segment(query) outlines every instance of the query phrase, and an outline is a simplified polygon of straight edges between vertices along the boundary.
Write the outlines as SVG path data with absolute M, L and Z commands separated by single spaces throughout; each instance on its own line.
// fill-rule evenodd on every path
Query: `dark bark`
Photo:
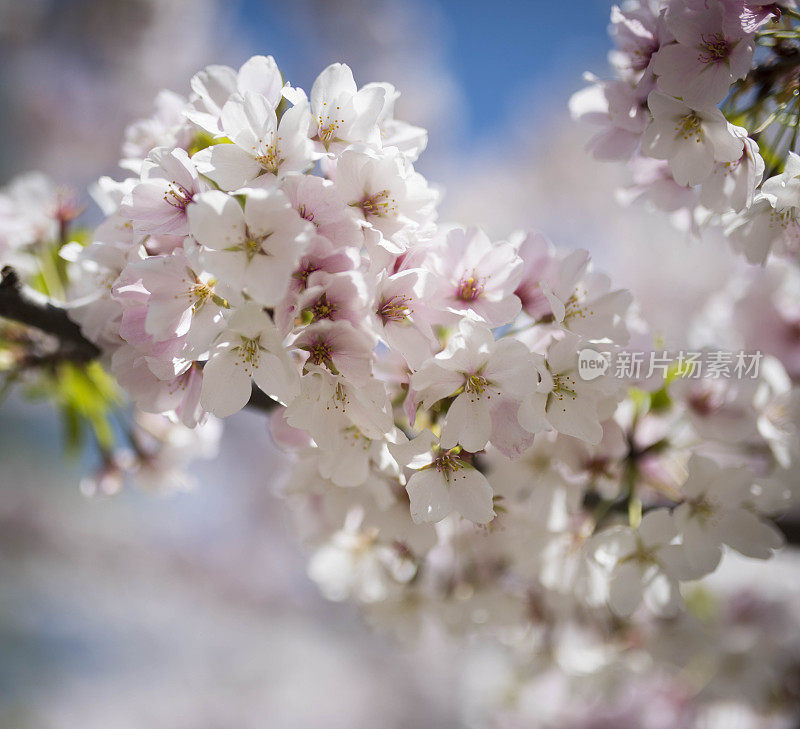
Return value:
M 97 358 L 101 353 L 98 347 L 83 335 L 78 325 L 69 318 L 65 309 L 54 304 L 42 295 L 24 286 L 12 266 L 5 266 L 2 270 L 2 278 L 0 282 L 0 317 L 35 328 L 53 337 L 59 343 L 56 351 L 36 357 L 31 361 L 37 363 L 64 360 L 81 363 L 89 362 Z M 270 411 L 276 406 L 275 402 L 254 386 L 248 407 L 263 411 Z
M 78 325 L 71 320 L 64 309 L 53 304 L 43 296 L 23 286 L 16 271 L 11 266 L 5 266 L 2 270 L 2 278 L 0 282 L 0 317 L 33 327 L 57 339 L 59 358 L 79 362 L 87 362 L 99 357 L 100 351 L 97 346 L 83 336 Z

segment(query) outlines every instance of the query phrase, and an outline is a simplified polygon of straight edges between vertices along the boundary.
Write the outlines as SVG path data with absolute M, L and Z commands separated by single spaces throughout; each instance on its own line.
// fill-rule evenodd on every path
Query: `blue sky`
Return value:
M 609 45 L 607 31 L 610 3 L 603 0 L 580 0 L 568 3 L 547 3 L 540 0 L 498 0 L 476 1 L 440 0 L 442 10 L 453 31 L 449 56 L 454 72 L 466 94 L 470 115 L 467 128 L 476 134 L 491 131 L 514 111 L 514 101 L 521 92 L 541 91 L 545 98 L 555 96 L 552 101 L 559 101 L 581 86 L 581 73 L 591 68 L 601 72 Z M 497 93 L 500 97 L 496 104 L 489 102 Z M 561 90 L 562 82 L 572 84 Z
M 443 54 L 451 72 L 460 86 L 467 105 L 467 118 L 462 120 L 464 132 L 471 138 L 488 134 L 505 125 L 516 110 L 515 102 L 523 93 L 529 98 L 535 93 L 547 107 L 565 103 L 570 93 L 582 86 L 581 74 L 585 69 L 604 73 L 609 42 L 607 31 L 610 3 L 606 0 L 575 0 L 569 3 L 546 3 L 539 0 L 439 0 L 426 5 L 437 10 L 441 22 Z M 249 36 L 262 50 L 273 54 L 290 77 L 303 84 L 312 80 L 302 78 L 306 65 L 297 53 L 313 54 L 312 30 L 303 22 L 292 16 L 292 2 L 253 0 L 240 0 L 237 6 L 238 17 Z M 315 59 L 321 64 L 334 59 Z

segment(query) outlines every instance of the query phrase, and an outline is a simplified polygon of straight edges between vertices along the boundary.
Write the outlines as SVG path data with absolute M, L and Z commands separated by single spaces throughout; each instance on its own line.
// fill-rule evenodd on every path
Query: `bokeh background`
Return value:
M 161 497 L 130 490 L 110 498 L 85 498 L 77 487 L 86 463 L 63 459 L 58 425 L 47 408 L 11 400 L 0 409 L 0 727 L 11 729 L 252 729 L 320 726 L 328 729 L 480 726 L 479 694 L 491 681 L 492 649 L 458 646 L 436 635 L 404 648 L 366 626 L 353 606 L 325 602 L 305 574 L 305 557 L 275 490 L 287 465 L 269 443 L 264 417 L 244 412 L 227 423 L 219 458 L 198 464 L 194 492 Z M 618 285 L 632 287 L 645 316 L 666 341 L 681 338 L 686 313 L 729 275 L 728 259 L 713 242 L 690 244 L 664 220 L 641 210 L 621 211 L 613 196 L 618 170 L 591 161 L 582 149 L 587 135 L 568 120 L 567 100 L 582 84 L 583 70 L 606 73 L 608 2 L 577 0 L 568 4 L 504 0 L 238 0 L 0 0 L 0 185 L 21 171 L 37 169 L 80 189 L 102 174 L 116 175 L 122 131 L 132 119 L 150 114 L 154 96 L 161 87 L 187 94 L 190 75 L 208 63 L 239 65 L 254 53 L 274 54 L 287 79 L 308 89 L 319 71 L 334 60 L 350 63 L 359 82 L 389 80 L 403 92 L 396 116 L 429 128 L 430 143 L 417 168 L 445 189 L 442 218 L 482 224 L 499 237 L 519 227 L 539 227 L 560 245 L 589 248 Z M 763 567 L 759 578 L 787 597 L 799 598 L 792 554 Z M 729 580 L 747 583 L 752 573 L 733 564 Z

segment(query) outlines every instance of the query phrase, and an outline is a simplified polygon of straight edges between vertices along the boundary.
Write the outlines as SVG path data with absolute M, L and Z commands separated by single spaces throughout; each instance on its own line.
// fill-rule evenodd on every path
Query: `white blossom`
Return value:
M 228 66 L 211 65 L 194 75 L 190 82 L 193 93 L 190 108 L 184 113 L 191 121 L 215 136 L 221 132 L 220 121 L 222 109 L 233 94 L 243 95 L 249 92 L 261 95 L 273 108 L 277 108 L 282 96 L 283 81 L 275 60 L 270 56 L 254 56 L 241 66 L 238 72 Z
M 606 394 L 603 388 L 603 376 L 593 381 L 583 381 L 578 371 L 578 336 L 568 335 L 549 346 L 546 357 L 537 362 L 539 379 L 536 391 L 523 399 L 519 412 L 519 422 L 524 428 L 533 433 L 552 428 L 561 433 L 584 440 L 591 444 L 598 444 L 603 434 L 598 408 L 600 401 Z
M 500 435 L 500 425 L 504 401 L 514 400 L 514 408 L 519 408 L 519 403 L 535 385 L 536 370 L 530 352 L 522 343 L 512 339 L 505 339 L 495 342 L 491 332 L 485 324 L 465 318 L 461 321 L 458 334 L 452 337 L 446 349 L 424 364 L 411 378 L 411 385 L 424 408 L 428 409 L 440 399 L 453 397 L 442 429 L 441 440 L 442 448 L 451 449 L 458 445 L 471 452 L 481 451 L 490 439 L 494 442 Z
M 747 556 L 765 559 L 784 542 L 778 530 L 760 518 L 750 505 L 752 498 L 753 475 L 744 468 L 720 468 L 710 459 L 695 455 L 689 462 L 687 479 L 680 489 L 685 501 L 675 508 L 675 519 L 688 562 L 700 574 L 707 574 L 715 569 L 722 555 L 721 546 L 725 544 Z
M 768 179 L 762 184 L 760 192 L 755 195 L 752 205 L 731 221 L 727 231 L 735 246 L 742 250 L 750 262 L 764 264 L 771 252 L 781 255 L 793 255 L 800 251 L 800 181 L 800 157 L 791 151 L 788 156 L 784 172 Z
M 661 615 L 672 616 L 678 611 L 682 603 L 677 580 L 689 578 L 690 570 L 686 563 L 686 549 L 681 545 L 673 543 L 677 532 L 672 516 L 667 509 L 657 509 L 644 515 L 638 528 L 619 527 L 602 532 L 595 538 L 594 556 L 596 560 L 610 568 L 608 602 L 612 612 L 621 616 L 631 615 L 643 599 L 650 609 Z
M 311 137 L 323 152 L 339 154 L 350 146 L 360 142 L 378 149 L 381 145 L 378 119 L 384 107 L 386 90 L 378 85 L 367 86 L 358 90 L 351 69 L 345 64 L 336 63 L 329 66 L 317 77 L 311 89 L 310 98 L 312 121 Z
M 297 395 L 299 379 L 297 369 L 284 348 L 279 335 L 267 313 L 257 304 L 247 304 L 236 312 L 228 323 L 228 327 L 217 339 L 204 369 L 201 402 L 204 409 L 221 417 L 229 416 L 244 407 L 251 395 L 251 385 L 253 381 L 264 393 L 285 404 L 290 402 Z
M 433 222 L 436 193 L 428 187 L 424 178 L 415 171 L 397 149 L 391 147 L 379 152 L 360 152 L 353 150 L 345 151 L 338 160 L 335 177 L 337 187 L 346 203 L 362 218 L 364 224 L 379 231 L 387 238 L 402 239 Z
M 313 231 L 310 224 L 302 219 L 291 206 L 287 197 L 279 189 L 249 190 L 243 208 L 238 199 L 219 191 L 211 191 L 200 195 L 188 210 L 191 235 L 206 248 L 201 254 L 205 266 L 227 284 L 238 289 L 245 289 L 250 296 L 264 305 L 273 306 L 284 297 L 289 287 L 289 278 L 297 266 Z
M 408 480 L 406 487 L 410 500 L 411 515 L 414 522 L 439 522 L 454 510 L 470 521 L 480 524 L 488 523 L 494 516 L 491 487 L 484 476 L 456 452 L 441 447 L 433 433 L 427 430 L 408 443 L 390 446 L 390 450 L 401 466 L 405 466 L 415 471 Z
M 711 173 L 715 162 L 735 162 L 742 156 L 743 141 L 732 132 L 731 127 L 717 107 L 706 105 L 694 107 L 658 91 L 652 91 L 647 100 L 654 118 L 644 132 L 643 149 L 650 156 L 668 161 L 671 172 L 679 185 L 695 185 L 703 182 Z
M 446 233 L 439 246 L 430 253 L 426 263 L 439 277 L 440 284 L 437 294 L 437 305 L 454 315 L 452 320 L 471 311 L 492 327 L 508 323 L 518 314 L 521 308 L 521 302 L 514 292 L 522 276 L 522 262 L 513 246 L 507 242 L 492 243 L 486 234 L 479 229 L 453 228 Z
M 688 0 L 680 3 L 670 3 L 665 18 L 667 26 L 677 42 L 662 45 L 653 58 L 653 70 L 658 78 L 658 85 L 663 92 L 683 99 L 686 104 L 705 107 L 722 101 L 734 80 L 744 77 L 750 67 L 754 51 L 753 38 L 739 27 L 724 22 L 727 10 L 720 0 Z
M 214 144 L 196 153 L 192 158 L 198 170 L 225 190 L 233 190 L 247 186 L 262 175 L 281 176 L 291 172 L 303 172 L 313 163 L 314 157 L 312 144 L 308 137 L 308 113 L 307 104 L 299 104 L 286 110 L 279 121 L 272 105 L 261 95 L 247 91 L 244 97 L 234 95 L 222 108 L 220 122 L 224 134 L 233 144 Z

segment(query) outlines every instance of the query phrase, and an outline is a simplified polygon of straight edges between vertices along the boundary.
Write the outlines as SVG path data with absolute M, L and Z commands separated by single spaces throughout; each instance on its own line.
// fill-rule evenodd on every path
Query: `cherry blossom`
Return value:
M 285 414 L 286 422 L 293 427 L 307 431 L 317 443 L 330 444 L 332 440 L 337 443 L 342 433 L 354 425 L 362 437 L 378 441 L 392 430 L 392 420 L 387 392 L 383 383 L 377 380 L 371 380 L 356 386 L 341 374 L 333 374 L 317 365 L 307 363 L 299 394 L 289 405 Z
M 206 272 L 181 249 L 176 249 L 172 254 L 150 257 L 144 260 L 131 263 L 122 273 L 115 286 L 115 293 L 123 294 L 135 287 L 146 293 L 146 306 L 145 331 L 158 342 L 178 337 L 186 337 L 188 344 L 202 351 L 222 328 L 226 311 L 232 306 L 226 297 L 231 298 L 236 304 L 236 292 L 223 285 L 218 285 L 216 279 Z
M 626 162 L 635 184 L 618 190 L 617 197 L 624 205 L 637 199 L 665 211 L 674 227 L 694 238 L 713 237 L 721 230 L 728 236 L 734 250 L 742 252 L 750 263 L 764 263 L 770 253 L 787 258 L 795 257 L 798 248 L 792 204 L 778 200 L 764 174 L 775 175 L 791 164 L 797 135 L 783 133 L 793 124 L 783 93 L 783 42 L 797 34 L 797 15 L 765 0 L 661 0 L 654 3 L 642 1 L 611 9 L 611 32 L 617 46 L 610 56 L 617 77 L 605 80 L 586 73 L 589 86 L 573 96 L 570 105 L 573 115 L 600 128 L 588 145 L 595 157 Z M 646 99 L 652 118 L 649 122 L 640 102 Z
M 377 148 L 381 147 L 380 133 L 377 122 L 385 104 L 386 89 L 378 85 L 368 86 L 358 90 L 351 70 L 345 63 L 329 65 L 317 78 L 311 89 L 310 98 L 313 130 L 310 135 L 322 152 L 339 154 L 353 144 L 364 143 Z
M 389 447 L 399 464 L 416 471 L 408 480 L 406 487 L 411 503 L 411 517 L 416 522 L 439 522 L 454 510 L 470 521 L 480 524 L 488 523 L 494 516 L 491 487 L 485 477 L 465 460 L 456 450 L 442 448 L 434 434 L 427 430 L 408 443 Z
M 485 324 L 465 318 L 461 321 L 458 334 L 451 338 L 446 349 L 424 364 L 411 378 L 411 383 L 423 408 L 428 409 L 441 399 L 453 397 L 442 429 L 441 440 L 442 448 L 451 449 L 458 445 L 470 452 L 481 451 L 491 438 L 493 443 L 500 432 L 495 422 L 495 413 L 500 414 L 505 400 L 514 400 L 514 408 L 519 408 L 519 403 L 534 386 L 536 372 L 530 352 L 522 343 L 512 339 L 505 339 L 495 342 L 491 332 Z
M 768 257 L 795 255 L 800 158 L 773 155 L 774 132 L 735 112 L 736 92 L 718 108 L 709 96 L 740 73 L 741 57 L 756 36 L 767 59 L 774 57 L 760 25 L 775 9 L 747 0 L 695 3 L 661 0 L 612 9 L 616 76 L 573 98 L 573 113 L 600 126 L 591 148 L 597 157 L 625 160 L 634 177 L 621 199 L 655 205 L 693 236 L 726 228 L 732 241 L 765 269 L 730 264 L 724 247 L 707 254 L 724 285 L 715 293 L 696 291 L 707 270 L 689 271 L 710 243 L 674 251 L 685 268 L 660 271 L 651 288 L 673 284 L 667 313 L 649 332 L 634 310 L 631 294 L 594 267 L 587 250 L 560 247 L 540 232 L 502 230 L 508 216 L 497 215 L 498 237 L 438 220 L 439 191 L 413 168 L 427 133 L 395 117 L 396 88 L 380 81 L 358 88 L 348 67 L 336 64 L 323 71 L 310 95 L 285 83 L 272 57 L 255 57 L 238 70 L 214 65 L 198 73 L 184 93 L 159 95 L 154 114 L 129 128 L 123 150 L 123 180 L 101 179 L 92 191 L 105 219 L 93 232 L 72 225 L 80 206 L 46 178 L 34 177 L 0 192 L 0 255 L 9 256 L 32 301 L 47 287 L 44 266 L 55 262 L 66 314 L 81 327 L 67 343 L 18 322 L 0 323 L 0 371 L 53 399 L 65 420 L 95 432 L 98 467 L 85 489 L 113 491 L 139 479 L 146 488 L 186 488 L 190 451 L 202 454 L 223 419 L 248 406 L 254 414 L 274 404 L 269 432 L 286 454 L 286 483 L 268 473 L 310 555 L 309 574 L 328 598 L 359 603 L 370 622 L 405 636 L 440 628 L 461 639 L 476 635 L 516 646 L 520 689 L 565 669 L 586 681 L 614 681 L 623 653 L 642 682 L 654 655 L 666 656 L 675 631 L 699 631 L 712 623 L 703 612 L 725 605 L 748 621 L 759 611 L 724 600 L 709 608 L 703 596 L 726 550 L 767 559 L 782 543 L 772 520 L 797 501 L 800 420 L 797 335 L 800 307 L 795 266 Z M 644 379 L 625 368 L 631 357 L 673 350 L 682 358 L 703 354 L 712 372 L 703 378 L 668 364 Z M 565 708 L 549 724 L 589 727 L 595 715 Z M 762 370 L 739 376 L 727 354 L 758 354 Z M 666 57 L 687 52 L 685 79 L 658 70 Z M 717 33 L 727 45 L 713 67 L 701 57 Z M 261 447 L 268 428 L 251 428 L 241 450 Z M 646 237 L 631 240 L 630 255 L 654 255 Z M 687 727 L 700 719 L 669 711 L 667 723 Z M 624 268 L 621 277 L 647 289 L 637 270 Z M 644 724 L 639 708 L 623 715 L 633 727 Z M 705 88 L 705 98 L 690 101 L 687 86 Z M 590 229 L 582 246 L 599 251 Z M 726 642 L 713 635 L 715 661 Z M 60 309 L 58 285 L 47 303 Z M 743 91 L 758 73 L 732 86 Z M 787 12 L 779 34 L 796 21 Z M 4 300 L 13 281 L 4 271 Z
M 119 347 L 114 353 L 110 367 L 120 383 L 130 394 L 137 407 L 146 413 L 163 414 L 189 428 L 193 428 L 206 420 L 207 413 L 200 403 L 202 383 L 202 372 L 198 363 L 181 358 L 174 347 L 152 342 Z
M 142 253 L 138 248 L 117 243 L 104 243 L 97 241 L 83 248 L 62 248 L 61 257 L 69 261 L 72 269 L 81 272 L 73 274 L 76 283 L 71 287 L 70 317 L 79 324 L 86 335 L 93 341 L 101 341 L 110 343 L 118 341 L 122 312 L 121 304 L 110 296 L 115 283 L 128 264 L 142 259 Z
M 800 173 L 800 156 L 790 152 L 784 173 L 765 180 L 753 201 L 752 205 L 731 221 L 727 232 L 734 244 L 743 251 L 750 262 L 763 264 L 772 251 L 783 255 L 796 253 L 800 248 L 800 218 L 798 214 L 798 196 L 799 189 L 797 178 Z
M 610 15 L 611 33 L 617 47 L 610 55 L 610 59 L 624 77 L 642 84 L 651 82 L 653 57 L 664 40 L 669 38 L 669 34 L 660 15 L 654 12 L 651 5 L 643 0 L 623 10 L 613 4 Z
M 310 274 L 306 288 L 298 298 L 297 309 L 301 316 L 306 316 L 313 323 L 322 320 L 336 321 L 341 320 L 348 321 L 358 328 L 364 321 L 367 293 L 365 280 L 358 272 L 348 271 L 331 274 L 320 271 Z
M 600 128 L 587 144 L 587 148 L 596 158 L 604 160 L 629 159 L 636 151 L 641 141 L 643 132 L 649 121 L 649 116 L 645 100 L 638 91 L 623 81 L 600 81 L 592 77 L 588 77 L 592 84 L 572 96 L 569 103 L 570 112 L 574 118 Z
M 707 574 L 715 569 L 722 555 L 721 546 L 725 544 L 748 556 L 763 559 L 767 558 L 784 542 L 779 532 L 760 518 L 751 507 L 753 476 L 747 470 L 734 467 L 720 469 L 712 460 L 699 456 L 693 456 L 689 463 L 687 479 L 681 488 L 685 501 L 675 508 L 675 520 L 689 565 L 700 574 Z
M 131 170 L 137 175 L 141 173 L 142 163 L 149 151 L 157 147 L 178 147 L 185 150 L 190 146 L 193 136 L 191 125 L 183 114 L 188 102 L 183 96 L 167 90 L 162 90 L 157 94 L 154 105 L 156 110 L 153 115 L 130 124 L 125 131 L 125 137 L 122 147 L 123 158 L 120 162 L 120 166 Z
M 377 602 L 386 599 L 390 577 L 388 573 L 388 562 L 391 556 L 391 550 L 387 547 L 375 544 L 376 532 L 368 530 L 363 532 L 342 530 L 333 535 L 330 543 L 320 547 L 311 558 L 308 568 L 309 576 L 318 584 L 323 595 L 334 601 L 342 601 L 349 597 L 353 597 L 365 603 Z
M 288 197 L 292 205 L 302 218 L 313 224 L 317 234 L 325 238 L 336 248 L 358 245 L 362 238 L 362 231 L 359 221 L 359 215 L 354 207 L 348 206 L 342 198 L 339 188 L 334 182 L 315 175 L 289 174 L 283 180 L 281 188 Z
M 281 176 L 291 172 L 301 172 L 310 167 L 314 159 L 312 145 L 308 137 L 308 110 L 306 104 L 299 104 L 285 111 L 279 122 L 272 105 L 262 96 L 248 91 L 244 97 L 234 96 L 222 107 L 220 121 L 223 133 L 233 144 L 214 144 L 196 153 L 192 159 L 201 173 L 216 183 L 224 190 L 234 190 L 248 185 L 264 174 Z
M 523 399 L 519 412 L 519 423 L 527 430 L 534 433 L 552 428 L 561 433 L 584 440 L 591 444 L 597 444 L 602 437 L 603 431 L 598 412 L 598 404 L 606 394 L 602 389 L 604 377 L 590 382 L 584 381 L 578 373 L 578 350 L 579 338 L 574 335 L 568 335 L 549 346 L 546 357 L 537 362 L 539 380 L 536 391 Z
M 744 141 L 744 147 L 741 157 L 733 162 L 715 163 L 712 174 L 704 181 L 700 195 L 700 202 L 709 209 L 722 213 L 732 210 L 738 211 L 751 206 L 757 189 L 761 183 L 765 169 L 765 164 L 756 143 L 748 137 L 745 128 L 733 126 L 732 131 Z
M 141 181 L 135 185 L 122 207 L 122 211 L 131 221 L 135 232 L 145 235 L 163 235 L 184 237 L 188 234 L 187 207 L 197 194 L 211 188 L 200 175 L 194 163 L 182 149 L 171 149 L 163 147 L 152 150 L 142 166 Z
M 667 160 L 678 185 L 694 185 L 702 182 L 709 176 L 715 162 L 735 162 L 741 157 L 744 142 L 731 131 L 730 125 L 720 111 L 713 106 L 692 107 L 683 102 L 655 90 L 648 96 L 648 104 L 653 115 L 653 120 L 644 132 L 643 149 L 652 157 Z
M 601 535 L 594 546 L 594 556 L 597 561 L 610 567 L 609 605 L 615 614 L 625 616 L 631 615 L 643 599 L 659 615 L 670 616 L 677 612 L 681 603 L 678 580 L 688 578 L 690 571 L 686 563 L 686 551 L 683 546 L 672 543 L 677 535 L 675 524 L 668 510 L 657 509 L 646 514 L 636 530 L 624 527 L 608 530 Z
M 559 265 L 552 284 L 545 284 L 543 291 L 549 303 L 554 320 L 566 330 L 582 336 L 600 339 L 606 338 L 623 345 L 627 344 L 629 336 L 625 321 L 626 314 L 632 302 L 631 292 L 623 290 L 609 291 L 611 283 L 607 276 L 589 272 L 589 251 L 577 250 L 564 258 Z
M 221 132 L 220 119 L 223 107 L 233 94 L 243 95 L 249 92 L 259 94 L 275 109 L 281 100 L 283 83 L 281 74 L 272 56 L 254 56 L 241 66 L 238 72 L 228 66 L 212 65 L 199 72 L 192 77 L 190 84 L 194 94 L 189 108 L 184 111 L 187 118 L 203 129 L 215 135 Z
M 432 327 L 436 314 L 427 303 L 433 295 L 436 285 L 434 278 L 429 272 L 423 269 L 408 269 L 392 275 L 383 272 L 376 285 L 372 316 L 373 324 L 381 339 L 390 347 L 398 351 L 405 359 L 411 369 L 417 369 L 432 353 L 435 337 Z
M 49 178 L 41 173 L 32 172 L 17 176 L 5 187 L 0 197 L 0 251 L 4 256 L 8 256 L 16 251 L 35 244 L 54 239 L 57 234 L 58 219 L 55 214 L 57 209 L 59 193 Z
M 267 313 L 257 304 L 247 304 L 238 310 L 229 321 L 226 330 L 220 334 L 216 341 L 203 371 L 201 402 L 204 409 L 221 417 L 229 416 L 242 408 L 250 398 L 252 381 L 268 395 L 283 403 L 289 403 L 297 394 L 299 378 L 296 367 L 283 347 L 279 334 Z
M 437 249 L 431 252 L 427 264 L 439 275 L 440 284 L 437 296 L 439 306 L 454 315 L 463 315 L 467 312 L 473 312 L 491 327 L 499 326 L 510 322 L 521 310 L 521 302 L 514 292 L 521 279 L 523 265 L 512 244 L 502 242 L 494 244 L 481 229 L 453 228 L 446 233 Z
M 267 306 L 274 306 L 284 297 L 288 289 L 290 276 L 297 266 L 311 235 L 312 229 L 309 223 L 301 218 L 291 206 L 287 197 L 279 189 L 249 190 L 243 207 L 236 198 L 219 191 L 210 191 L 198 197 L 188 211 L 192 236 L 205 247 L 200 256 L 207 268 L 232 287 L 245 288 L 251 297 Z
M 293 346 L 307 352 L 307 363 L 326 368 L 335 374 L 341 374 L 354 384 L 364 384 L 370 376 L 373 345 L 373 341 L 367 333 L 354 327 L 348 320 L 331 321 L 326 318 L 308 325 L 293 341 Z
M 394 113 L 395 104 L 400 95 L 399 91 L 391 84 L 384 82 L 366 84 L 364 88 L 369 89 L 375 87 L 382 88 L 384 92 L 384 104 L 378 118 L 378 124 L 380 131 L 383 147 L 397 147 L 410 162 L 415 162 L 427 145 L 428 135 L 426 130 L 395 118 Z
M 753 40 L 740 28 L 724 22 L 726 13 L 722 0 L 690 0 L 680 3 L 670 3 L 664 20 L 677 41 L 662 46 L 654 57 L 653 70 L 657 76 L 660 89 L 667 94 L 681 97 L 686 104 L 703 107 L 717 103 L 725 97 L 733 81 L 744 76 L 750 67 L 754 51 Z
M 337 163 L 335 178 L 336 185 L 346 203 L 360 215 L 365 225 L 375 228 L 388 238 L 400 238 L 424 228 L 433 221 L 437 194 L 428 187 L 424 178 L 413 170 L 407 161 L 396 148 L 388 148 L 380 152 L 369 153 L 350 150 L 343 152 Z

